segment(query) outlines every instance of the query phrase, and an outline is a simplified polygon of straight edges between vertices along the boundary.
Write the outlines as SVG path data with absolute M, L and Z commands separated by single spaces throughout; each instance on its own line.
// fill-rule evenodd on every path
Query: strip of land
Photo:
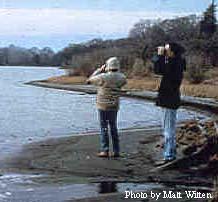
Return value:
M 212 80 L 206 81 L 204 83 L 196 84 L 191 84 L 186 80 L 184 80 L 181 89 L 182 95 L 187 96 L 206 98 L 211 98 L 218 99 L 218 83 L 216 77 Z M 160 77 L 150 76 L 149 77 L 141 78 L 134 78 L 128 79 L 127 85 L 125 87 L 126 90 L 130 91 L 134 90 L 135 91 L 151 91 L 155 92 L 158 88 L 160 83 Z M 53 77 L 43 81 L 43 82 L 56 84 L 71 85 L 83 85 L 85 82 L 87 78 L 86 77 L 78 76 L 68 76 L 64 75 L 66 76 Z
M 96 86 L 87 85 L 84 83 L 79 83 L 80 80 L 84 82 L 84 77 L 78 77 L 80 78 L 76 78 L 76 82 L 74 83 L 68 83 L 58 82 L 48 79 L 49 80 L 33 81 L 26 83 L 32 85 L 33 85 L 41 87 L 58 89 L 65 90 L 82 92 L 90 94 L 96 94 L 97 90 Z M 182 99 L 182 105 L 185 106 L 189 106 L 194 107 L 200 109 L 207 110 L 213 113 L 218 113 L 218 102 L 216 99 L 212 98 L 207 98 L 188 96 L 184 96 L 183 94 Z M 151 100 L 155 101 L 155 100 L 157 96 L 157 92 L 153 91 L 145 90 L 136 90 L 130 89 L 126 87 L 124 90 L 120 91 L 120 95 L 126 97 L 136 98 L 140 99 Z M 55 78 L 59 80 L 59 77 Z

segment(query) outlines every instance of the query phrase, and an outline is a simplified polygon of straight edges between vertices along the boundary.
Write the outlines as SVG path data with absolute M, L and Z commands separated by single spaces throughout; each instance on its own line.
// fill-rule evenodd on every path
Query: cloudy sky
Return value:
M 76 43 L 92 39 L 93 38 L 104 38 L 102 39 L 124 37 L 128 35 L 128 31 L 133 25 L 141 19 L 171 18 L 177 16 L 182 16 L 190 14 L 200 14 L 206 9 L 211 0 L 36 0 L 0 0 L 0 47 L 12 44 L 19 46 L 30 47 L 35 46 L 42 47 L 49 46 L 56 50 L 58 50 L 70 43 Z

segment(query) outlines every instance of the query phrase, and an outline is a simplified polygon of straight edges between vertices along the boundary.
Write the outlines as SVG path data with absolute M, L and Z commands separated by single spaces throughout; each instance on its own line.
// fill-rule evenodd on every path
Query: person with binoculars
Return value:
M 156 55 L 152 59 L 154 63 L 154 72 L 157 74 L 162 76 L 157 98 L 156 105 L 163 108 L 163 125 L 164 147 L 164 156 L 163 160 L 157 161 L 155 166 L 160 166 L 172 161 L 176 159 L 176 129 L 177 109 L 179 108 L 181 100 L 180 88 L 182 81 L 183 77 L 183 73 L 186 69 L 186 62 L 182 55 L 185 51 L 183 47 L 176 43 L 170 43 L 163 46 L 158 47 Z
M 100 151 L 97 155 L 100 157 L 109 157 L 109 145 L 108 126 L 109 124 L 112 140 L 113 146 L 113 150 L 112 157 L 119 157 L 120 153 L 119 139 L 117 125 L 117 115 L 119 108 L 119 92 L 122 86 L 126 85 L 126 78 L 124 74 L 120 72 L 120 63 L 117 57 L 111 57 L 105 62 L 107 63 L 103 65 L 93 73 L 87 81 L 88 84 L 92 84 L 98 86 L 97 99 L 97 106 L 99 113 L 100 129 L 101 127 L 100 134 Z

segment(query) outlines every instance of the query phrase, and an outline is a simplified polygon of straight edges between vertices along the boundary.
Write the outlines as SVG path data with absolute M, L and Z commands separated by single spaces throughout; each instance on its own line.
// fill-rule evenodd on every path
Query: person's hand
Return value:
M 101 66 L 100 69 L 101 72 L 105 72 L 106 66 L 105 64 Z
M 160 55 L 164 55 L 165 49 L 166 48 L 162 46 L 158 46 L 160 47 L 157 47 L 157 54 Z
M 88 85 L 92 84 L 91 83 L 89 79 L 88 80 L 87 79 L 85 83 Z
M 166 52 L 166 56 L 170 58 L 173 58 L 174 57 L 174 53 L 175 52 L 171 51 L 171 49 L 167 49 Z

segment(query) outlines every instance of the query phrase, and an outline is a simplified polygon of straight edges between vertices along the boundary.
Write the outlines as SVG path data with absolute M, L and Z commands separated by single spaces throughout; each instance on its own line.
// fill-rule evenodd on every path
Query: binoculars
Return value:
M 157 47 L 158 55 L 166 55 L 167 51 L 171 50 L 170 49 L 170 48 L 169 44 L 164 45 L 166 46 L 161 46 Z

